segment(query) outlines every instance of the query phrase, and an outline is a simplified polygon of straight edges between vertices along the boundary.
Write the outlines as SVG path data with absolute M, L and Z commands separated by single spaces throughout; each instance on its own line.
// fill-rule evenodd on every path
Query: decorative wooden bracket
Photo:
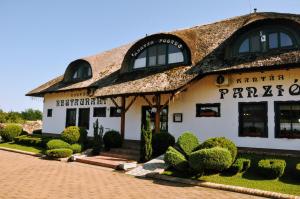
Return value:
M 174 99 L 175 95 L 176 94 L 172 94 L 171 97 L 169 97 L 167 101 L 163 104 L 164 105 L 159 108 L 159 112 L 161 112 L 170 102 L 170 101 Z
M 124 110 L 126 113 L 133 104 L 136 100 L 138 96 L 135 96 Z
M 110 99 L 111 99 L 115 106 L 119 109 L 122 107 L 118 105 L 114 98 L 111 97 Z
M 154 106 L 146 96 L 142 95 L 142 97 L 148 104 L 151 108 Z

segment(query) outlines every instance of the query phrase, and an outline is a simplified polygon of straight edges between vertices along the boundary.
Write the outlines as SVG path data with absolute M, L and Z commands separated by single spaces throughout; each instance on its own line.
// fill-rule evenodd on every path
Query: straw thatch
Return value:
M 163 34 L 170 34 L 178 37 L 186 43 L 191 53 L 191 64 L 188 66 L 181 66 L 169 69 L 154 71 L 146 73 L 133 73 L 122 74 L 120 71 L 125 56 L 128 51 L 134 44 L 125 45 L 90 57 L 82 58 L 90 63 L 93 71 L 93 77 L 88 80 L 68 85 L 63 82 L 63 76 L 54 79 L 40 86 L 27 94 L 29 96 L 42 96 L 47 93 L 78 89 L 83 89 L 92 87 L 95 89 L 94 96 L 108 96 L 129 95 L 145 93 L 168 92 L 173 92 L 200 76 L 214 72 L 223 72 L 225 71 L 263 68 L 277 66 L 295 64 L 300 63 L 300 50 L 296 49 L 288 51 L 283 51 L 273 52 L 269 54 L 247 56 L 235 58 L 226 57 L 225 52 L 235 38 L 244 30 L 256 24 L 273 23 L 282 22 L 300 26 L 300 15 L 275 13 L 254 13 L 252 14 L 237 17 L 206 25 L 165 33 Z

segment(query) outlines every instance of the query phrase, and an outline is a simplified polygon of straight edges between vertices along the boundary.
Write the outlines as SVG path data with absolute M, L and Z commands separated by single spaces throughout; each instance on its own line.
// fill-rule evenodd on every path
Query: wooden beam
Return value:
M 125 115 L 126 113 L 125 108 L 126 104 L 126 100 L 125 96 L 122 96 L 121 99 L 121 122 L 120 131 L 122 139 L 124 140 L 125 136 Z
M 150 101 L 146 96 L 142 95 L 142 97 L 148 104 L 152 109 L 153 105 Z
M 156 109 L 155 118 L 155 133 L 159 133 L 160 129 L 160 104 L 161 98 L 160 94 L 156 94 L 158 95 L 155 95 L 155 105 Z
M 125 109 L 125 113 L 126 113 L 135 101 L 137 98 L 137 96 L 135 96 Z
M 110 97 L 112 98 L 110 98 L 116 107 L 120 109 L 121 108 L 117 103 L 114 98 Z

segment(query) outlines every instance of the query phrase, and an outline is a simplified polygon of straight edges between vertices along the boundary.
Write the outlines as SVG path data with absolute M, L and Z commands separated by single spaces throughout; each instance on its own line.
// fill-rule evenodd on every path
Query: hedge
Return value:
M 122 145 L 122 138 L 119 132 L 114 130 L 109 130 L 111 131 L 108 131 L 104 134 L 103 139 L 105 147 L 105 148 L 109 150 L 111 148 L 120 148 Z
M 23 145 L 34 146 L 42 147 L 43 145 L 42 138 L 40 137 L 36 137 L 23 135 L 21 136 L 15 137 L 14 139 L 15 143 Z
M 48 150 L 47 149 L 46 154 L 48 157 L 57 158 L 63 158 L 71 156 L 73 152 L 71 149 L 63 148 L 59 148 L 61 149 L 56 149 Z
M 232 159 L 232 163 L 233 163 L 236 157 L 237 153 L 237 148 L 235 144 L 230 140 L 224 137 L 216 137 L 214 138 L 210 138 L 203 142 L 199 147 L 199 149 L 204 149 L 216 147 L 219 147 L 228 149 L 231 154 Z
M 152 137 L 152 144 L 153 152 L 153 156 L 159 156 L 165 153 L 169 146 L 174 146 L 175 142 L 175 140 L 174 136 L 169 133 L 165 132 L 160 132 L 162 133 L 154 133 Z
M 69 144 L 66 142 L 62 140 L 58 139 L 53 139 L 51 140 L 46 144 L 47 148 L 47 150 L 58 149 L 65 148 L 69 148 L 71 147 L 70 144 Z
M 219 147 L 213 147 L 215 148 L 203 149 L 199 150 L 192 153 L 191 154 L 189 158 L 189 164 L 192 169 L 198 172 L 202 172 L 203 170 L 222 171 L 229 168 L 231 166 L 232 160 L 230 152 L 227 149 Z
M 296 165 L 295 170 L 296 178 L 297 176 L 300 181 L 300 163 L 299 163 L 297 164 Z
M 76 144 L 72 144 L 70 147 L 70 148 L 73 152 L 75 154 L 76 153 L 80 153 L 82 150 L 82 145 L 81 145 L 77 143 Z
M 4 141 L 8 142 L 9 141 L 13 141 L 14 138 L 18 136 L 22 133 L 22 127 L 18 125 L 14 124 L 9 124 L 4 127 L 4 128 L 0 130 L 0 135 Z
M 185 155 L 189 156 L 199 145 L 199 141 L 197 136 L 191 132 L 187 131 L 180 136 L 179 137 L 177 141 L 177 144 L 184 153 Z
M 189 167 L 188 163 L 184 155 L 182 154 L 174 148 L 170 146 L 167 150 L 164 156 L 164 160 L 166 164 L 167 165 L 172 167 L 179 171 L 186 171 L 190 168 Z
M 251 160 L 250 159 L 242 158 L 237 158 L 235 162 L 233 163 L 229 169 L 232 172 L 236 174 L 237 173 L 243 172 L 250 168 L 251 164 Z
M 258 162 L 258 168 L 257 168 L 259 173 L 263 176 L 267 177 L 268 178 L 274 179 L 282 176 L 283 175 L 285 170 L 286 164 L 285 160 L 275 159 L 263 159 Z

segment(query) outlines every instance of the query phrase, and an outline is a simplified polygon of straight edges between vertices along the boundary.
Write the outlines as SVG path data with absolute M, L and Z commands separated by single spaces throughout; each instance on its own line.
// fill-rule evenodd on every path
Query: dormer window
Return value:
M 92 77 L 92 70 L 90 64 L 86 61 L 82 60 L 78 60 L 76 61 L 71 63 L 67 69 L 65 73 L 65 77 L 64 78 L 65 82 L 77 82 L 81 81 L 86 80 Z
M 163 66 L 171 64 L 177 64 L 184 63 L 184 55 L 183 51 L 179 47 L 172 44 L 158 44 L 149 47 L 143 50 L 137 57 L 134 62 L 133 68 L 135 69 L 147 67 Z
M 235 44 L 234 53 L 236 55 L 251 53 L 262 53 L 278 49 L 291 49 L 299 47 L 299 37 L 297 33 L 289 28 L 284 26 L 263 26 L 263 27 L 255 29 L 251 31 L 247 32 L 238 39 Z
M 190 62 L 188 56 L 188 50 L 186 46 L 182 41 L 171 36 L 169 38 L 165 35 L 161 37 L 157 36 L 153 39 L 151 37 L 139 42 L 136 46 L 131 49 L 131 57 L 130 68 L 134 70 L 136 69 L 151 68 L 158 68 L 171 66 L 175 66 L 186 65 Z

